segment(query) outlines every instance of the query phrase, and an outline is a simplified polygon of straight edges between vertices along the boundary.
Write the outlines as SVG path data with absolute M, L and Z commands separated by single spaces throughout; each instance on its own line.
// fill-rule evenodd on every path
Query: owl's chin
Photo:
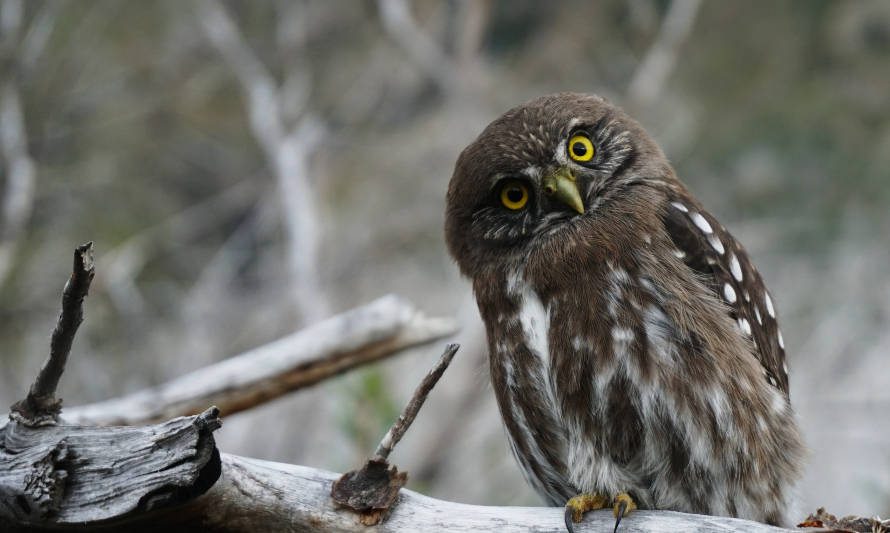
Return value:
M 535 229 L 531 241 L 537 245 L 563 234 L 567 231 L 577 230 L 578 225 L 586 216 L 586 215 L 568 211 L 555 211 L 545 215 Z

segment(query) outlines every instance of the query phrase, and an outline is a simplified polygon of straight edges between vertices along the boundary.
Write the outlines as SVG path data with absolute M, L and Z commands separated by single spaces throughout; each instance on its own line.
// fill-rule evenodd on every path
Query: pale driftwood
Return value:
M 30 427 L 13 419 L 0 432 L 0 523 L 49 527 L 68 526 L 90 527 L 100 523 L 116 523 L 133 516 L 144 517 L 147 512 L 183 503 L 203 493 L 213 485 L 220 473 L 219 455 L 211 433 L 220 426 L 217 409 L 212 408 L 197 416 L 178 418 L 156 426 L 136 427 L 103 427 L 58 424 L 53 426 Z
M 222 453 L 222 476 L 207 493 L 177 509 L 139 525 L 132 524 L 127 531 L 155 531 L 162 526 L 165 533 L 200 530 L 207 533 L 323 531 L 345 533 L 420 532 L 540 532 L 565 533 L 562 508 L 481 506 L 443 501 L 403 489 L 387 521 L 370 528 L 361 524 L 357 515 L 350 511 L 336 508 L 329 496 L 331 484 L 339 474 L 308 467 L 270 462 Z M 621 533 L 699 532 L 708 533 L 775 533 L 791 531 L 744 520 L 660 511 L 635 511 L 622 520 Z M 588 513 L 576 529 L 579 533 L 611 531 L 615 520 L 609 510 Z
M 431 498 L 406 489 L 401 490 L 398 501 L 386 521 L 370 528 L 361 524 L 358 515 L 348 510 L 337 508 L 330 498 L 330 487 L 339 474 L 309 467 L 271 462 L 221 453 L 222 474 L 210 490 L 197 498 L 176 508 L 133 518 L 123 530 L 134 533 L 163 531 L 167 533 L 198 531 L 205 533 L 262 533 L 322 531 L 338 533 L 433 532 L 497 532 L 501 533 L 538 532 L 565 533 L 562 507 L 505 507 L 470 505 Z M 787 533 L 794 531 L 812 533 L 825 532 L 819 529 L 791 530 L 739 519 L 687 514 L 668 511 L 634 511 L 621 522 L 621 533 L 699 532 L 704 533 Z M 575 528 L 578 533 L 611 531 L 615 521 L 609 510 L 589 512 Z M 0 519 L 3 532 L 30 532 L 35 530 L 6 524 Z
M 174 379 L 157 387 L 141 391 L 116 399 L 65 409 L 63 419 L 70 422 L 104 425 L 130 425 L 156 422 L 177 416 L 198 413 L 210 405 L 217 405 L 224 417 L 298 389 L 311 385 L 360 365 L 377 360 L 409 347 L 420 345 L 453 334 L 456 330 L 455 323 L 450 319 L 426 317 L 403 299 L 390 295 L 359 308 L 337 315 L 296 333 L 250 351 Z

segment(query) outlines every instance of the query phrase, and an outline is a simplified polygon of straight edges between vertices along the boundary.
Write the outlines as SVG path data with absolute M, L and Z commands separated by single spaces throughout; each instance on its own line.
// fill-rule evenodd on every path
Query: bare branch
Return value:
M 386 459 L 412 423 L 427 397 L 450 363 L 460 346 L 456 344 L 449 344 L 435 367 L 428 373 L 417 388 L 402 413 L 386 434 L 373 455 L 361 469 L 349 471 L 332 484 L 330 496 L 337 504 L 348 508 L 359 514 L 361 523 L 369 526 L 378 524 L 387 516 L 398 497 L 399 491 L 407 481 L 407 473 L 398 471 L 396 466 L 390 466 Z
M 60 378 L 64 370 L 74 337 L 79 326 L 83 320 L 83 300 L 87 295 L 94 276 L 92 241 L 75 249 L 73 271 L 63 290 L 62 309 L 51 338 L 51 350 L 26 398 L 11 407 L 11 416 L 29 426 L 51 425 L 56 423 L 61 406 L 61 399 L 56 399 L 55 392 Z
M 628 95 L 631 101 L 644 105 L 652 103 L 663 92 L 664 86 L 677 61 L 682 46 L 689 36 L 700 6 L 701 0 L 673 0 L 663 22 L 659 32 L 636 71 L 628 88 Z
M 380 359 L 407 348 L 427 343 L 454 333 L 455 325 L 451 320 L 426 317 L 406 302 L 394 296 L 388 296 L 362 307 L 330 318 L 292 335 L 213 365 L 200 369 L 159 386 L 119 398 L 65 410 L 65 420 L 103 425 L 148 423 L 176 416 L 200 412 L 209 405 L 217 405 L 226 416 L 244 410 L 292 391 L 311 385 L 360 365 Z
M 403 412 L 384 437 L 375 451 L 375 459 L 386 460 L 393 449 L 411 425 L 430 392 L 447 368 L 459 348 L 459 344 L 449 344 L 435 367 L 428 373 L 417 388 Z

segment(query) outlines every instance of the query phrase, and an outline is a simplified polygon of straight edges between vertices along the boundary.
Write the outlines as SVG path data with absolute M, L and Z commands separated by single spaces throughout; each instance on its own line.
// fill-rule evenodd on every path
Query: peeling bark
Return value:
M 74 526 L 84 528 L 99 524 L 114 524 L 151 511 L 182 504 L 206 492 L 217 480 L 221 471 L 219 455 L 212 434 L 220 425 L 217 409 L 212 408 L 197 416 L 177 418 L 155 426 L 133 427 L 101 427 L 60 424 L 40 427 L 30 427 L 15 420 L 10 421 L 0 432 L 0 524 L 5 521 L 23 526 L 46 527 Z

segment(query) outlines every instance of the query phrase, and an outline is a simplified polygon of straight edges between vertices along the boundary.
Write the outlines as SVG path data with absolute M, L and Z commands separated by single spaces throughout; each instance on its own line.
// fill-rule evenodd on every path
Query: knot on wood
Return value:
M 55 425 L 58 421 L 62 406 L 62 400 L 55 397 L 54 394 L 40 395 L 31 393 L 25 399 L 18 401 L 11 406 L 9 415 L 10 419 L 30 427 L 39 427 Z
M 46 450 L 43 455 L 32 459 L 31 468 L 24 477 L 23 490 L 7 490 L 13 487 L 0 486 L 0 493 L 5 501 L 10 513 L 25 522 L 39 522 L 52 517 L 58 512 L 66 487 L 66 481 L 69 475 L 68 470 L 69 449 L 66 439 L 62 439 Z
M 398 472 L 396 465 L 388 469 L 388 463 L 384 460 L 370 459 L 361 470 L 347 472 L 332 485 L 331 496 L 337 504 L 359 513 L 361 522 L 366 525 L 374 525 L 380 522 L 386 515 L 397 498 L 399 491 L 407 482 L 407 472 Z

